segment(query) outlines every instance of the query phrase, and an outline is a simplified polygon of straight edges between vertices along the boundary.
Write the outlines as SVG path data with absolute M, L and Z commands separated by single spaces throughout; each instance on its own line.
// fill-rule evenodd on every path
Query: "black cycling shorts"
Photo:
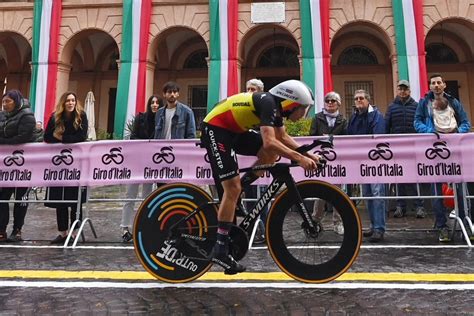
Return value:
M 235 133 L 219 127 L 203 123 L 201 131 L 201 142 L 206 149 L 208 154 L 213 175 L 216 180 L 221 181 L 232 178 L 239 174 L 238 169 L 239 169 L 236 154 L 250 156 L 256 156 L 263 144 L 261 136 L 258 132 L 250 131 L 243 133 Z

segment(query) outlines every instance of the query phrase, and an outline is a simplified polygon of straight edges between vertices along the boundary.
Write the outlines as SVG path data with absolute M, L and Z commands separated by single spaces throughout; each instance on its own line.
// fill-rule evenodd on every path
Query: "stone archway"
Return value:
M 300 53 L 298 43 L 292 34 L 287 29 L 275 24 L 270 24 L 266 25 L 259 25 L 253 28 L 242 38 L 239 48 L 239 56 L 241 60 L 241 90 L 244 92 L 246 81 L 252 78 L 260 78 L 264 83 L 266 91 L 280 82 L 289 79 L 300 79 Z
M 474 23 L 460 18 L 450 18 L 438 22 L 433 25 L 427 34 L 425 41 L 425 45 L 427 54 L 427 67 L 428 75 L 435 73 L 441 73 L 447 84 L 446 92 L 450 93 L 462 102 L 472 122 L 474 118 L 474 45 L 472 41 L 474 37 Z
M 155 63 L 155 67 L 153 76 L 154 80 L 153 92 L 161 96 L 162 94 L 162 86 L 168 81 L 174 81 L 178 83 L 180 87 L 180 101 L 188 105 L 193 109 L 197 123 L 201 122 L 205 115 L 207 110 L 207 95 L 208 73 L 207 59 L 209 54 L 207 46 L 205 41 L 197 31 L 187 27 L 177 26 L 164 30 L 153 39 L 150 49 L 150 56 L 153 56 L 152 62 Z
M 79 99 L 83 102 L 86 96 L 88 91 L 93 91 L 95 98 L 95 103 L 96 127 L 100 138 L 105 137 L 105 133 L 112 133 L 113 129 L 115 102 L 115 96 L 117 87 L 118 75 L 118 69 L 117 60 L 119 60 L 119 49 L 117 44 L 110 34 L 98 29 L 87 29 L 77 33 L 66 42 L 60 58 L 58 73 L 58 95 L 68 90 L 76 91 Z
M 378 25 L 366 21 L 362 22 L 355 22 L 349 23 L 340 28 L 333 38 L 331 45 L 331 62 L 334 86 L 334 90 L 343 96 L 342 110 L 348 118 L 352 111 L 353 99 L 352 101 L 353 92 L 358 89 L 364 89 L 370 92 L 374 104 L 378 105 L 382 112 L 385 112 L 387 106 L 393 98 L 393 73 L 391 57 L 391 53 L 392 45 L 387 35 Z
M 0 92 L 4 91 L 6 81 L 6 89 L 17 89 L 21 91 L 24 96 L 28 96 L 30 87 L 31 75 L 31 69 L 30 65 L 32 49 L 28 41 L 20 34 L 13 32 L 5 31 L 7 32 L 0 32 Z

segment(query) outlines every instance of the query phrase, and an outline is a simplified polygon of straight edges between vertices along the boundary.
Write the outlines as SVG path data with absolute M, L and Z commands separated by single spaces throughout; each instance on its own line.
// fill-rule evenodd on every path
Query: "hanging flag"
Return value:
M 114 124 L 114 138 L 123 138 L 127 123 L 139 112 L 145 110 L 146 104 L 146 98 L 145 94 L 146 88 L 146 59 L 149 40 L 149 36 L 151 13 L 151 0 L 124 0 L 123 5 L 122 38 L 120 58 L 120 67 L 117 91 Z
M 239 92 L 238 84 L 237 63 L 237 38 L 238 16 L 238 0 L 209 0 L 210 27 L 210 65 L 208 83 L 208 103 L 207 108 L 209 112 L 217 102 Z
M 314 112 L 308 114 L 312 116 L 323 109 L 324 95 L 328 92 L 333 90 L 333 86 L 330 62 L 329 16 L 329 4 L 330 0 L 300 0 L 300 13 L 302 40 L 302 53 L 303 81 L 312 89 L 315 96 L 315 103 Z
M 32 75 L 30 91 L 30 100 L 36 119 L 36 120 L 46 122 L 55 108 L 58 61 L 59 28 L 61 22 L 62 0 L 36 0 L 34 5 L 32 66 Z
M 427 78 L 425 54 L 423 19 L 423 0 L 393 0 L 393 10 L 395 26 L 396 43 L 398 58 L 398 62 L 399 80 L 404 79 L 410 81 L 411 97 L 418 101 L 428 89 Z

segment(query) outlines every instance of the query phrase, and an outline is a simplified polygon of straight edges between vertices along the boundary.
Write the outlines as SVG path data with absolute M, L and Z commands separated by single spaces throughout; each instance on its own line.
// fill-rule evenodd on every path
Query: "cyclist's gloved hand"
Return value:
M 324 168 L 327 162 L 327 160 L 322 157 L 321 156 L 317 164 L 318 168 L 319 169 Z

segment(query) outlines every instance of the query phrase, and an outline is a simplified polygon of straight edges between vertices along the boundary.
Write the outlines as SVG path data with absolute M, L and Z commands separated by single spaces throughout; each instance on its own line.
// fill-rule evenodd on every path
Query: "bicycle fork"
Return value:
M 297 202 L 296 206 L 299 213 L 303 220 L 301 227 L 304 231 L 307 237 L 313 238 L 317 238 L 321 230 L 321 226 L 312 219 L 311 213 L 306 206 L 297 188 L 295 181 L 291 179 L 292 180 L 285 180 L 288 191 L 289 194 L 294 197 Z

